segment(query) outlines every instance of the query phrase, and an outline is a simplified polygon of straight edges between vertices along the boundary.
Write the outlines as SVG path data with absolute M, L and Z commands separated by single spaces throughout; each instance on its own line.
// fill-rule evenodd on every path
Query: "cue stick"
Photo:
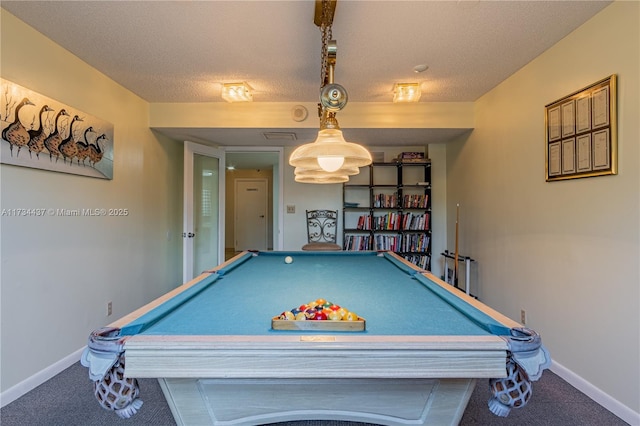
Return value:
M 458 268 L 459 246 L 458 242 L 459 240 L 459 204 L 457 204 L 456 214 L 455 233 L 455 245 L 454 268 L 454 286 L 458 289 Z

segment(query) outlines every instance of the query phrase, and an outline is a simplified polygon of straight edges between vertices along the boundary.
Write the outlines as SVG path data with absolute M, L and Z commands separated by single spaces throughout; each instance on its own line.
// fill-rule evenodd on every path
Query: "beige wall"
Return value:
M 639 46 L 640 2 L 616 2 L 476 102 L 476 128 L 468 138 L 447 147 L 447 194 L 449 225 L 449 241 L 453 241 L 453 227 L 456 203 L 461 205 L 460 250 L 478 260 L 477 280 L 481 298 L 491 306 L 514 319 L 520 319 L 520 309 L 526 309 L 528 326 L 540 332 L 556 363 L 608 394 L 637 414 L 640 410 L 640 350 L 639 237 L 640 199 L 639 103 L 640 87 Z M 619 175 L 545 183 L 544 106 L 612 74 L 618 74 L 618 114 Z
M 105 180 L 6 165 L 0 166 L 1 208 L 127 208 L 130 214 L 125 217 L 1 217 L 1 383 L 3 392 L 83 347 L 90 332 L 118 318 L 171 289 L 181 282 L 181 212 L 182 145 L 152 133 L 147 125 L 149 105 L 3 10 L 1 14 L 1 77 L 114 124 L 114 179 Z M 113 301 L 113 316 L 106 317 L 107 301 Z

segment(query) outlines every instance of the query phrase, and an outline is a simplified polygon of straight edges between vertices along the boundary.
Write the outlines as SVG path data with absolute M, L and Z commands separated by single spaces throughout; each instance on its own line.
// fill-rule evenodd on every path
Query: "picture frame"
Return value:
M 564 139 L 562 142 L 562 174 L 570 174 L 576 172 L 576 158 L 575 141 L 575 137 L 570 139 Z
M 2 132 L 0 139 L 0 162 L 4 164 L 108 180 L 113 179 L 114 152 L 114 127 L 112 123 L 86 113 L 76 108 L 4 79 L 0 79 L 0 125 Z
M 565 102 L 562 106 L 562 112 L 561 116 L 562 124 L 562 137 L 564 138 L 569 137 L 575 135 L 576 128 L 575 123 L 576 123 L 575 116 L 575 100 L 571 99 L 569 102 Z
M 557 141 L 549 144 L 548 153 L 548 160 L 547 171 L 549 176 L 557 176 L 561 175 L 561 161 L 560 163 L 561 155 L 560 151 L 561 147 L 561 142 Z
M 591 171 L 593 166 L 592 161 L 591 134 L 587 133 L 580 136 L 576 138 L 576 157 L 577 163 L 576 167 L 578 172 L 587 172 Z
M 545 169 L 547 182 L 569 179 L 617 174 L 617 101 L 616 80 L 617 76 L 613 74 L 582 89 L 555 101 L 545 106 Z

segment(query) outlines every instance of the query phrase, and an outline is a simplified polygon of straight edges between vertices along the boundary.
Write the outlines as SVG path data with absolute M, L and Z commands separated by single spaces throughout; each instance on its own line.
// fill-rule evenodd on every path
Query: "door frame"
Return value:
M 240 153 L 269 152 L 278 154 L 278 164 L 274 164 L 273 171 L 272 189 L 273 205 L 273 210 L 271 213 L 273 218 L 272 245 L 274 251 L 283 250 L 284 244 L 283 222 L 284 220 L 284 170 L 285 166 L 284 161 L 284 147 L 262 146 L 227 146 L 223 149 L 228 153 Z
M 193 175 L 194 155 L 197 154 L 218 158 L 219 162 L 219 177 L 218 222 L 218 264 L 224 263 L 225 251 L 224 245 L 225 237 L 224 233 L 225 215 L 225 177 L 226 173 L 225 162 L 225 150 L 184 140 L 183 197 L 183 282 L 191 281 L 193 277 L 193 268 L 194 238 L 188 237 L 189 233 L 194 234 L 193 215 L 193 204 L 194 200 L 193 193 Z

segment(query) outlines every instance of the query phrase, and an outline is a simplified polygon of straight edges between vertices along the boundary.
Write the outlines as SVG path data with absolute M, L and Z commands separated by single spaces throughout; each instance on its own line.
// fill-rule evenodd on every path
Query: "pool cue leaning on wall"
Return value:
M 454 266 L 454 278 L 453 283 L 456 288 L 458 288 L 458 269 L 459 247 L 459 204 L 457 204 L 456 212 L 455 235 L 455 243 Z

